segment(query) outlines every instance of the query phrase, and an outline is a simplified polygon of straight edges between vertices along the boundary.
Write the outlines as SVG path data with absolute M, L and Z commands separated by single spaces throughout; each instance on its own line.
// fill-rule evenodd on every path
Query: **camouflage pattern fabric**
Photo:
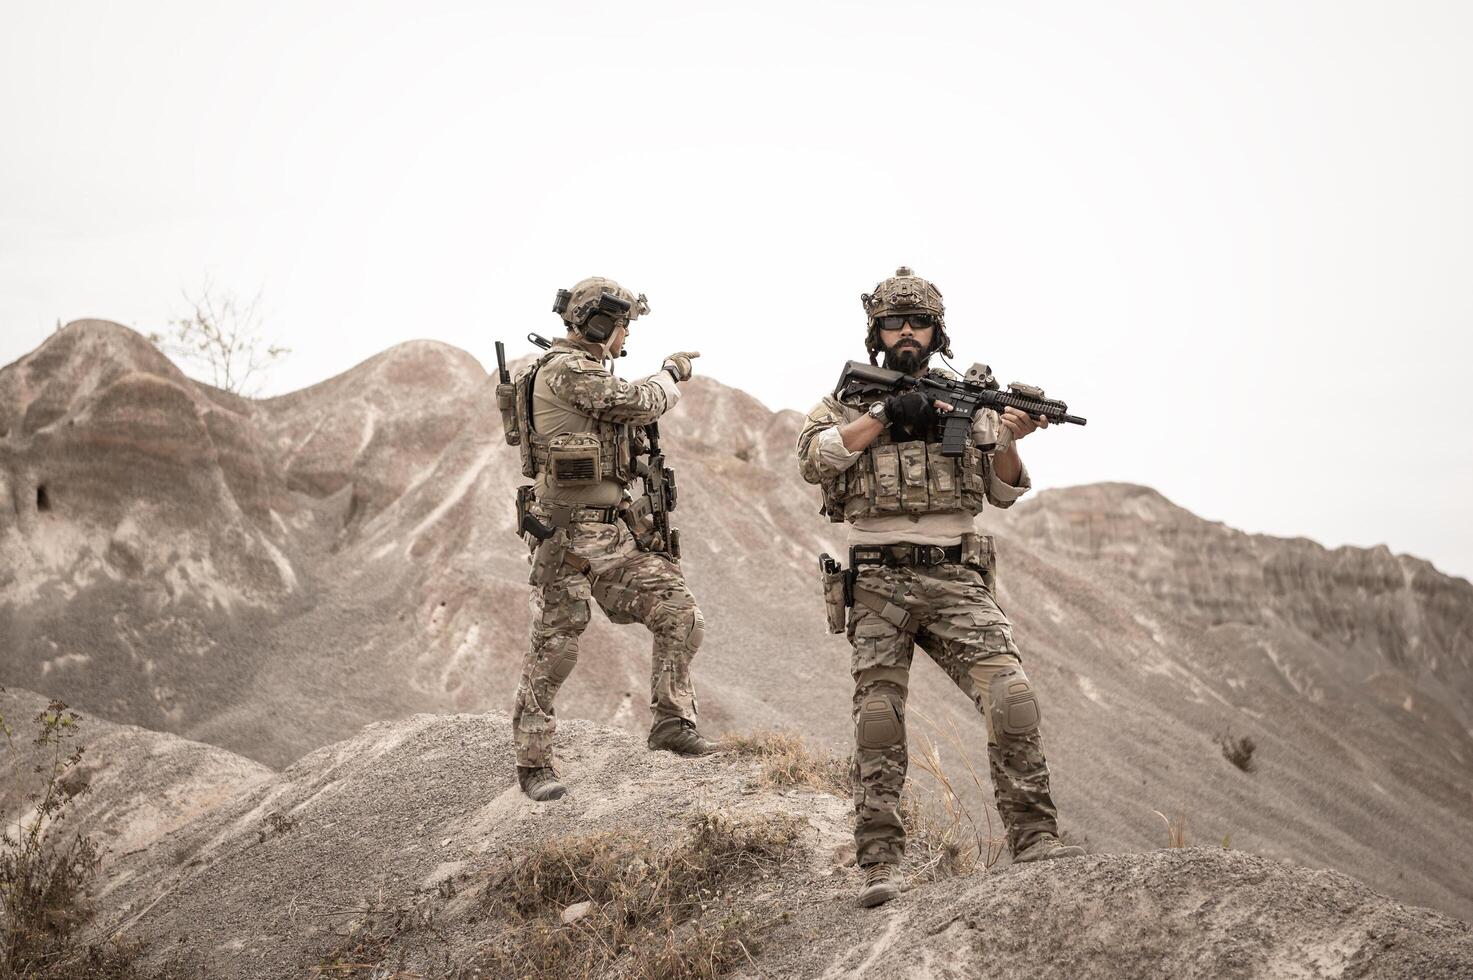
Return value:
M 552 766 L 552 740 L 556 729 L 554 697 L 577 663 L 581 635 L 587 626 L 595 602 L 615 624 L 642 623 L 653 635 L 650 706 L 656 723 L 668 717 L 696 722 L 697 706 L 690 670 L 691 662 L 705 635 L 704 619 L 684 580 L 679 564 L 660 554 L 641 552 L 624 524 L 574 523 L 570 525 L 570 551 L 590 561 L 589 576 L 565 566 L 563 573 L 547 586 L 533 588 L 531 595 L 531 645 L 523 667 L 512 716 L 518 767 Z
M 655 421 L 678 400 L 678 394 L 672 396 L 673 382 L 666 373 L 664 380 L 657 375 L 642 381 L 630 381 L 619 377 L 593 355 L 564 339 L 558 339 L 553 345 L 538 378 L 539 386 L 544 385 L 553 400 L 584 414 L 609 423 L 643 424 Z M 553 353 L 567 355 L 559 358 L 550 357 Z M 537 411 L 544 410 L 540 403 Z
M 905 702 L 914 647 L 918 643 L 976 705 L 987 727 L 989 765 L 997 804 L 1013 854 L 1043 834 L 1057 835 L 1057 813 L 1049 789 L 1049 773 L 1037 727 L 1036 700 L 1019 713 L 1017 704 L 994 707 L 994 691 L 1026 691 L 1031 697 L 1009 622 L 976 569 L 967 566 L 895 567 L 860 565 L 856 587 L 876 593 L 903 607 L 920 627 L 913 637 L 865 606 L 855 603 L 850 618 L 856 747 L 851 768 L 856 812 L 855 838 L 859 864 L 900 863 L 905 835 L 896 809 L 906 776 Z

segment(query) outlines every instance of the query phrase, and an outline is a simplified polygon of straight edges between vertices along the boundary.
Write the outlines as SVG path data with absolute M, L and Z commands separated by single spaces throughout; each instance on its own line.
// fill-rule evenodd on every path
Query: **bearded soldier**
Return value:
M 953 457 L 940 452 L 936 411 L 952 409 L 910 390 L 896 396 L 840 399 L 841 391 L 824 399 L 807 417 L 796 447 L 804 480 L 821 486 L 824 512 L 832 521 L 850 523 L 851 603 L 846 632 L 852 645 L 853 709 L 856 737 L 852 768 L 856 812 L 855 849 L 865 877 L 858 904 L 868 907 L 890 900 L 899 892 L 904 833 L 897 809 L 907 767 L 905 704 L 914 645 L 919 645 L 975 703 L 986 725 L 990 774 L 1014 863 L 1080 855 L 1083 849 L 1061 843 L 1039 728 L 1038 699 L 1022 667 L 1009 622 L 993 597 L 992 539 L 975 534 L 974 519 L 986 502 L 1006 509 L 1032 486 L 1016 443 L 1047 423 L 1014 408 L 978 410 L 962 455 Z M 871 365 L 882 352 L 885 367 L 919 378 L 943 370 L 927 366 L 933 352 L 950 354 L 941 293 L 904 266 L 862 298 L 868 321 L 867 347 Z M 844 629 L 843 598 L 833 627 Z
M 622 355 L 632 320 L 650 311 L 647 302 L 607 278 L 588 278 L 559 293 L 554 311 L 560 313 L 567 333 L 498 393 L 509 440 L 521 446 L 523 473 L 536 481 L 518 493 L 519 521 L 533 552 L 530 647 L 523 668 L 512 717 L 521 790 L 535 801 L 555 800 L 567 792 L 553 768 L 554 697 L 578 660 L 580 637 L 589 622 L 592 600 L 615 623 L 641 622 L 653 635 L 649 747 L 689 755 L 709 754 L 713 747 L 696 730 L 697 707 L 689 668 L 706 632 L 702 614 L 683 579 L 676 536 L 654 519 L 648 495 L 634 499 L 630 481 L 638 473 L 649 487 L 648 467 L 636 457 L 649 449 L 647 428 L 679 401 L 678 383 L 690 379 L 695 352 L 672 354 L 658 373 L 635 383 L 616 377 L 605 362 Z

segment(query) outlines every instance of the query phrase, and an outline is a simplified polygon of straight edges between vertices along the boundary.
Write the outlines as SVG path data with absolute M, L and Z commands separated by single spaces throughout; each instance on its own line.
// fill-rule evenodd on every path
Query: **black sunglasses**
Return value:
M 901 329 L 906 321 L 910 322 L 913 328 L 918 330 L 931 328 L 935 326 L 935 320 L 933 316 L 926 314 L 905 314 L 878 317 L 875 322 L 879 329 L 885 331 L 897 331 Z

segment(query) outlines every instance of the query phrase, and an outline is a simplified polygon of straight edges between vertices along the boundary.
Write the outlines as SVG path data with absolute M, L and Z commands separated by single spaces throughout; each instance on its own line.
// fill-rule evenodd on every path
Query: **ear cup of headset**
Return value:
M 589 340 L 595 343 L 605 343 L 611 336 L 615 329 L 615 322 L 613 318 L 605 314 L 595 313 L 587 319 L 583 328 L 584 335 Z

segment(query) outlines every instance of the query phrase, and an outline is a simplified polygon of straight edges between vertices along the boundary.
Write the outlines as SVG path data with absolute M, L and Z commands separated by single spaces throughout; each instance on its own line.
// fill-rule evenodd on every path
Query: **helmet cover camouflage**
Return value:
M 565 307 L 559 312 L 566 325 L 581 330 L 598 308 L 600 298 L 603 293 L 608 293 L 629 304 L 629 313 L 615 317 L 616 325 L 623 325 L 651 311 L 643 293 L 637 295 L 626 289 L 613 280 L 601 277 L 589 277 L 578 282 L 571 288 Z
M 901 266 L 896 271 L 895 275 L 880 282 L 871 293 L 862 294 L 861 299 L 867 315 L 868 330 L 866 344 L 872 364 L 883 349 L 876 321 L 879 317 L 910 313 L 928 314 L 935 320 L 935 329 L 929 353 L 939 350 L 946 356 L 952 356 L 944 323 L 944 303 L 939 289 L 932 283 L 915 275 L 909 267 Z

